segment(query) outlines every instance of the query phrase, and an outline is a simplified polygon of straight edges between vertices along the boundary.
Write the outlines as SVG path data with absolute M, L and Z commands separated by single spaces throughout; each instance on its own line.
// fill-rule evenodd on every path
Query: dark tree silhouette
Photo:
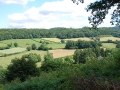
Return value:
M 97 26 L 101 24 L 105 18 L 108 13 L 108 12 L 112 7 L 116 7 L 116 8 L 113 12 L 112 14 L 110 23 L 113 25 L 115 25 L 119 27 L 120 27 L 120 0 L 100 0 L 93 3 L 91 3 L 87 6 L 86 10 L 88 11 L 86 12 L 91 11 L 91 15 L 92 16 L 88 17 L 89 23 L 94 27 L 92 28 L 97 28 Z M 80 1 L 82 3 L 85 1 L 83 0 L 71 0 L 78 5 Z

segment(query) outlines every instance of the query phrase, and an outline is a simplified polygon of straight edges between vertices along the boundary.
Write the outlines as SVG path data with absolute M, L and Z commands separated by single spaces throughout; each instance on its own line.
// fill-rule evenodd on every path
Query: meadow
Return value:
M 46 55 L 46 51 L 43 51 L 39 50 L 41 51 L 36 50 L 26 51 L 26 47 L 29 46 L 31 46 L 33 43 L 36 44 L 37 47 L 41 45 L 40 41 L 47 42 L 49 42 L 49 44 L 47 44 L 47 48 L 48 47 L 50 48 L 51 46 L 53 50 L 49 50 L 49 52 L 53 53 L 53 57 L 56 58 L 63 57 L 69 55 L 73 55 L 75 50 L 65 50 L 64 48 L 66 44 L 65 43 L 61 43 L 61 39 L 55 38 L 36 38 L 32 39 L 13 39 L 0 41 L 0 46 L 3 47 L 1 46 L 6 46 L 8 44 L 12 43 L 12 48 L 4 50 L 0 50 L 0 55 L 4 55 L 5 53 L 8 54 L 16 53 L 18 54 L 14 54 L 9 56 L 4 57 L 0 57 L 0 66 L 4 67 L 4 68 L 8 66 L 6 65 L 9 65 L 12 59 L 16 58 L 14 57 L 19 58 L 23 55 L 31 53 L 36 53 L 41 55 L 43 61 L 43 57 L 45 53 Z M 109 36 L 110 37 L 100 37 L 100 40 L 103 41 L 111 40 L 115 41 L 116 40 L 120 40 L 120 38 L 113 37 Z M 116 47 L 116 44 L 110 43 L 104 43 L 101 45 L 103 45 L 102 47 L 111 49 Z M 89 41 L 93 39 L 91 39 L 86 37 L 84 38 L 79 38 L 63 39 L 66 41 L 68 40 L 72 40 L 77 41 L 78 39 L 83 40 Z M 14 42 L 18 43 L 18 46 L 20 47 L 15 48 L 13 44 L 16 43 Z M 41 64 L 41 63 L 37 63 L 39 67 Z
M 102 47 L 105 48 L 111 49 L 116 47 L 116 44 L 112 43 L 102 43 Z
M 37 46 L 41 45 L 37 42 L 36 42 L 31 39 L 12 39 L 8 40 L 0 41 L 0 45 L 3 44 L 7 44 L 5 45 L 10 44 L 12 43 L 12 47 L 14 43 L 18 43 L 18 46 L 21 47 L 27 48 L 25 47 L 32 45 L 33 43 L 37 45 Z
M 85 37 L 83 38 L 76 38 L 64 39 L 65 41 L 70 40 L 76 41 L 79 40 L 83 40 L 88 41 L 92 40 L 92 39 Z
M 2 66 L 4 68 L 8 67 L 6 66 L 9 65 L 12 59 L 17 58 L 21 58 L 22 56 L 23 55 L 31 53 L 35 53 L 40 55 L 42 60 L 43 60 L 43 58 L 46 53 L 46 51 L 42 51 L 34 50 L 30 50 L 32 51 L 28 51 L 16 54 L 4 57 L 0 57 L 0 66 Z M 40 63 L 39 62 L 39 64 L 40 64 Z
M 105 41 L 109 40 L 116 41 L 116 40 L 120 41 L 120 38 L 116 37 L 111 37 L 113 36 L 109 37 L 102 37 L 101 36 L 100 41 Z
M 16 47 L 18 48 L 13 48 L 2 50 L 0 50 L 0 53 L 6 54 L 10 54 L 22 52 L 26 50 L 26 48 Z

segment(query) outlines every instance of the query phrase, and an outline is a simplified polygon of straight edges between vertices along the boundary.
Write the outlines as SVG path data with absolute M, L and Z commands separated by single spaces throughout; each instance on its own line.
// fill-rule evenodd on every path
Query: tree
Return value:
M 32 50 L 36 50 L 37 48 L 38 47 L 34 44 L 32 44 Z
M 45 50 L 45 51 L 49 50 L 49 49 L 46 44 L 44 44 L 42 43 L 38 48 L 38 50 Z
M 22 81 L 25 81 L 28 77 L 33 76 L 39 76 L 40 74 L 39 70 L 36 65 L 36 63 L 32 60 L 28 59 L 27 61 L 25 58 L 21 58 L 21 59 L 16 58 L 12 60 L 11 64 L 7 67 L 7 72 L 6 70 L 5 76 L 6 80 L 10 82 L 15 79 L 18 78 Z
M 65 40 L 63 39 L 61 39 L 61 43 L 65 43 Z
M 92 16 L 88 17 L 89 23 L 94 27 L 92 28 L 97 28 L 98 25 L 102 23 L 108 13 L 108 12 L 112 7 L 116 7 L 116 8 L 113 12 L 112 14 L 110 23 L 113 25 L 115 24 L 116 26 L 120 27 L 120 0 L 98 0 L 100 1 L 96 0 L 96 2 L 92 3 L 89 4 L 86 9 L 88 11 L 86 12 L 91 11 L 91 15 Z M 84 0 L 71 0 L 78 5 L 79 3 L 80 2 L 84 3 Z
M 38 55 L 35 53 L 28 53 L 30 54 L 23 55 L 22 58 L 23 59 L 29 60 L 27 59 L 34 61 L 36 63 L 41 61 L 41 57 L 38 53 Z
M 15 42 L 14 45 L 16 47 L 18 47 L 18 43 Z
M 47 52 L 46 56 L 45 54 L 44 57 L 44 61 L 46 61 L 53 60 L 53 56 L 52 53 Z
M 29 46 L 26 48 L 29 52 L 31 49 L 31 47 Z

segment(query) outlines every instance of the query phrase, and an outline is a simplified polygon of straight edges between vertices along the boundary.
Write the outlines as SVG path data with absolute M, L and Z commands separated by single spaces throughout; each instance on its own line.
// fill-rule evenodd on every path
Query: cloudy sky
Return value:
M 0 28 L 46 28 L 61 27 L 65 27 L 80 28 L 85 26 L 89 26 L 88 16 L 90 16 L 90 12 L 86 12 L 85 9 L 86 6 L 91 2 L 97 1 L 95 0 L 85 0 L 85 3 L 83 4 L 80 3 L 79 5 L 73 4 L 74 3 L 70 0 L 0 0 Z M 110 20 L 110 15 L 108 15 L 104 21 L 104 23 L 99 26 L 104 26 L 108 27 L 111 26 L 109 22 Z

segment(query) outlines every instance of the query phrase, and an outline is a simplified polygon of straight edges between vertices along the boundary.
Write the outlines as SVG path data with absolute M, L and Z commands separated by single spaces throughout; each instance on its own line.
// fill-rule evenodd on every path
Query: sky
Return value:
M 0 28 L 48 28 L 46 29 L 57 27 L 75 28 L 80 28 L 88 26 L 92 26 L 89 24 L 88 17 L 89 15 L 90 17 L 90 12 L 86 12 L 85 8 L 88 7 L 86 6 L 92 2 L 97 1 L 95 0 L 84 0 L 86 1 L 82 4 L 81 2 L 79 5 L 74 4 L 71 0 L 0 0 Z M 102 27 L 109 27 L 112 25 L 108 22 L 110 22 L 110 17 L 111 11 L 107 16 L 103 23 L 99 26 Z

